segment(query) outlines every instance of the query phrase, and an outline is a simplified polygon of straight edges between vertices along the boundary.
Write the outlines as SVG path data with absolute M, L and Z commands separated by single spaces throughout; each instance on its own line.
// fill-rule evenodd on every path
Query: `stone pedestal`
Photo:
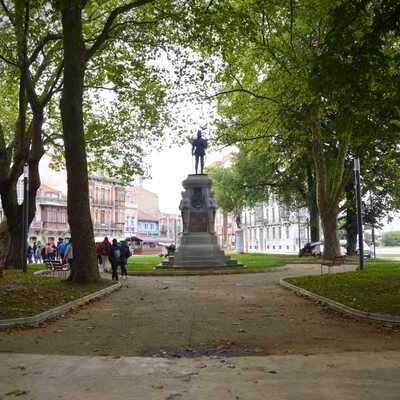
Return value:
M 180 245 L 177 251 L 174 259 L 170 259 L 162 263 L 158 268 L 219 268 L 240 266 L 237 261 L 225 255 L 223 250 L 219 247 L 215 231 L 215 217 L 217 206 L 212 190 L 212 180 L 205 174 L 199 175 L 190 175 L 182 183 L 185 190 L 182 194 L 182 199 L 180 205 L 183 223 L 183 232 Z

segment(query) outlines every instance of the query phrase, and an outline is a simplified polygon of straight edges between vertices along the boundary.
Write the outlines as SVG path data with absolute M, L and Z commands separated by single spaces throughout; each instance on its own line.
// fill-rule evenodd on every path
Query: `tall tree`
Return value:
M 359 130 L 375 111 L 375 99 L 382 98 L 389 107 L 399 91 L 385 91 L 386 81 L 391 88 L 396 69 L 395 40 L 392 32 L 399 28 L 393 21 L 393 7 L 385 8 L 386 14 L 381 12 L 380 3 L 359 1 L 349 3 L 340 1 L 302 2 L 290 2 L 256 3 L 249 1 L 241 6 L 235 1 L 212 3 L 209 17 L 213 24 L 214 52 L 217 48 L 224 63 L 224 71 L 218 76 L 223 88 L 217 93 L 221 114 L 224 118 L 222 125 L 228 139 L 231 131 L 240 131 L 243 142 L 257 136 L 269 143 L 292 142 L 296 154 L 307 153 L 311 156 L 314 164 L 318 206 L 321 217 L 325 241 L 325 258 L 332 258 L 339 254 L 337 230 L 337 219 L 340 212 L 346 186 L 352 179 L 352 158 L 357 155 L 356 151 L 387 132 L 386 127 L 390 120 L 387 114 L 378 131 L 368 130 L 368 135 L 360 136 Z M 294 122 L 300 122 L 300 128 L 291 129 Z M 383 20 L 390 22 L 385 26 L 381 24 Z
M 22 172 L 24 162 L 28 163 L 30 176 L 29 185 L 30 194 L 28 207 L 29 211 L 29 224 L 32 220 L 36 210 L 36 192 L 40 185 L 39 168 L 39 162 L 44 152 L 43 135 L 44 110 L 55 92 L 60 76 L 60 67 L 49 65 L 56 52 L 53 41 L 58 38 L 50 33 L 44 34 L 38 28 L 37 18 L 42 4 L 34 4 L 28 1 L 15 1 L 13 6 L 1 3 L 0 14 L 3 18 L 3 29 L 0 33 L 0 69 L 4 72 L 1 87 L 4 101 L 1 108 L 0 123 L 0 151 L 2 155 L 0 162 L 0 194 L 5 215 L 8 234 L 3 235 L 6 244 L 9 243 L 6 257 L 2 260 L 4 264 L 15 267 L 21 267 L 24 256 L 22 238 L 22 206 L 17 203 L 17 182 Z M 50 54 L 44 55 L 47 50 Z

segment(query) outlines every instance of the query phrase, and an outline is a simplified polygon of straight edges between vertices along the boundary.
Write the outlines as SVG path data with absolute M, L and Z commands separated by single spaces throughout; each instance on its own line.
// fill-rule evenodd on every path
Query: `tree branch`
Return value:
M 277 104 L 281 103 L 277 100 L 273 98 L 262 95 L 257 94 L 247 89 L 241 88 L 236 88 L 238 89 L 233 89 L 220 92 L 214 94 L 205 98 L 207 100 L 223 95 L 239 92 L 245 93 L 250 95 L 258 99 L 268 100 L 273 102 Z
M 15 25 L 15 22 L 14 17 L 12 13 L 8 8 L 5 3 L 4 0 L 0 0 L 0 2 L 7 16 L 12 24 L 13 25 Z
M 101 32 L 96 38 L 94 44 L 90 48 L 85 51 L 85 60 L 87 61 L 91 59 L 95 53 L 104 42 L 109 38 L 109 34 L 114 22 L 118 16 L 131 10 L 153 2 L 156 0 L 138 0 L 133 2 L 132 2 L 116 8 L 111 12 L 107 19 Z
M 56 33 L 48 33 L 46 36 L 42 37 L 32 54 L 28 59 L 28 63 L 29 65 L 33 63 L 37 58 L 40 53 L 44 48 L 46 44 L 54 40 L 58 40 L 63 38 L 62 34 Z
M 0 60 L 2 60 L 6 63 L 15 67 L 18 67 L 18 64 L 16 62 L 12 61 L 4 56 L 0 54 Z

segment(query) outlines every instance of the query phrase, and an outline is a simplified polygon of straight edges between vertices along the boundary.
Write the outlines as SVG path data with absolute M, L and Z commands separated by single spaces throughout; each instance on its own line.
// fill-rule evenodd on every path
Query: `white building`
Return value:
M 253 208 L 247 208 L 242 211 L 242 222 L 243 252 L 273 253 L 283 253 L 287 252 L 294 253 L 298 253 L 300 248 L 304 246 L 309 240 L 309 218 L 307 209 L 301 209 L 296 212 L 290 211 L 281 205 L 272 197 L 270 201 L 258 204 Z
M 138 230 L 138 206 L 135 201 L 134 191 L 132 187 L 126 187 L 125 202 L 125 237 L 131 237 L 137 234 Z

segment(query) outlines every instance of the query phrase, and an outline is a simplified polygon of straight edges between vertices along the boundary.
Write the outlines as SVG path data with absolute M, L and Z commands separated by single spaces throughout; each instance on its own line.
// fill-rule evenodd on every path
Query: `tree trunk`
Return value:
M 324 237 L 324 247 L 323 258 L 327 260 L 333 260 L 336 256 L 340 255 L 340 251 L 339 247 L 337 225 L 337 220 L 338 212 L 331 210 L 325 212 L 321 210 L 321 217 L 323 229 Z
M 348 139 L 340 144 L 337 152 L 334 165 L 327 165 L 329 160 L 333 158 L 333 154 L 326 154 L 323 145 L 323 140 L 321 130 L 319 102 L 314 102 L 311 107 L 310 118 L 312 137 L 312 153 L 314 162 L 315 170 L 316 189 L 318 208 L 320 213 L 324 236 L 324 251 L 323 255 L 324 259 L 333 260 L 335 257 L 340 256 L 340 251 L 337 230 L 337 219 L 339 211 L 339 205 L 343 190 L 345 157 L 348 149 Z
M 352 256 L 356 255 L 357 239 L 358 230 L 357 221 L 357 217 L 355 199 L 355 194 L 354 187 L 351 181 L 346 187 L 346 221 L 345 226 L 347 241 L 347 255 Z
M 83 88 L 85 68 L 81 9 L 78 1 L 64 2 L 62 8 L 62 21 L 64 40 L 64 79 L 62 96 L 60 105 L 63 129 L 68 191 L 68 218 L 73 246 L 73 266 L 69 279 L 74 282 L 91 282 L 98 281 L 100 277 L 97 265 L 97 259 L 95 251 L 93 227 L 90 210 L 89 200 L 88 173 L 84 133 L 82 104 L 83 100 Z
M 320 241 L 320 215 L 317 202 L 316 189 L 316 183 L 311 164 L 307 162 L 307 179 L 308 197 L 307 201 L 310 218 L 310 238 L 311 242 L 315 242 Z
M 22 269 L 24 253 L 23 250 L 22 225 L 22 205 L 18 205 L 17 200 L 17 194 L 16 181 L 8 185 L 8 190 L 2 193 L 1 200 L 2 198 L 2 204 L 7 221 L 8 233 L 7 241 L 9 240 L 8 254 L 5 260 L 5 266 L 8 268 L 13 268 Z

